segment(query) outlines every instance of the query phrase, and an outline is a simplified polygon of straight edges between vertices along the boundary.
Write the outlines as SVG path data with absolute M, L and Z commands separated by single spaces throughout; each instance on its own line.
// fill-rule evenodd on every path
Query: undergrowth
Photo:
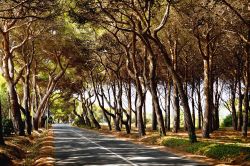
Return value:
M 222 160 L 230 161 L 239 156 L 240 155 L 250 155 L 250 147 L 241 146 L 234 144 L 226 144 L 211 142 L 202 142 L 190 143 L 188 139 L 172 138 L 167 138 L 162 141 L 162 145 L 173 148 L 175 148 L 191 153 L 195 154 L 204 155 L 211 158 Z

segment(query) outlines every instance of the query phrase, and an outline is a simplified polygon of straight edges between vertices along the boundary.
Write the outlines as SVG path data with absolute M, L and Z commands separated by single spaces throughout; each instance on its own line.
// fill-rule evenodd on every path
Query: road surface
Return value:
M 73 165 L 77 166 L 84 165 L 98 165 L 121 166 L 130 166 L 128 165 L 136 166 L 143 165 L 147 166 L 180 165 L 201 165 L 199 163 L 182 158 L 170 153 L 163 152 L 155 149 L 136 144 L 126 141 L 122 141 L 110 136 L 106 136 L 98 133 L 83 129 L 78 128 L 63 124 L 53 124 L 53 129 L 55 136 L 55 148 L 56 166 L 69 165 Z

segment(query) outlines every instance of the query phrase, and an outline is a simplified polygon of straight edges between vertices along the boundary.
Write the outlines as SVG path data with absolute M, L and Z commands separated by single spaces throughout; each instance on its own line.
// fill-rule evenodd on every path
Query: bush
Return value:
M 162 145 L 169 147 L 176 148 L 190 153 L 202 155 L 216 159 L 223 160 L 230 160 L 237 157 L 242 154 L 245 155 L 250 154 L 250 148 L 248 147 L 240 146 L 233 144 L 222 144 L 211 142 L 201 142 L 191 143 L 187 140 L 189 139 L 171 138 L 167 138 L 162 141 Z
M 228 115 L 228 117 L 227 115 L 225 119 L 223 119 L 223 123 L 222 126 L 225 127 L 232 127 L 232 115 Z
M 232 127 L 232 115 L 229 115 L 224 118 L 226 119 L 223 119 L 223 121 L 222 126 L 225 127 Z M 250 116 L 248 122 L 248 127 L 250 127 Z
M 2 119 L 2 127 L 3 135 L 6 136 L 10 136 L 14 131 L 14 127 L 11 119 Z

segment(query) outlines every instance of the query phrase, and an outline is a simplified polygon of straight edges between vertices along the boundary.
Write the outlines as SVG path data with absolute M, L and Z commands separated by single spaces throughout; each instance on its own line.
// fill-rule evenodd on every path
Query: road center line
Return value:
M 80 138 L 82 138 L 92 143 L 93 144 L 94 144 L 103 149 L 118 157 L 119 158 L 120 158 L 130 164 L 134 166 L 138 166 L 138 165 L 130 161 L 124 157 L 118 154 L 103 146 L 95 142 L 79 133 L 73 130 L 70 130 L 80 136 Z

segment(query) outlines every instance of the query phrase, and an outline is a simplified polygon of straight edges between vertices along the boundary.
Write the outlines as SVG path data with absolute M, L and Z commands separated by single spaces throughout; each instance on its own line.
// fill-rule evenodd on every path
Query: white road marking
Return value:
M 73 130 L 70 130 L 80 136 L 80 138 L 82 138 L 92 143 L 93 144 L 94 144 L 103 149 L 118 157 L 119 158 L 120 158 L 126 162 L 134 166 L 138 166 L 138 165 L 130 161 L 124 157 L 118 154 L 103 146 L 95 142 L 79 133 Z

